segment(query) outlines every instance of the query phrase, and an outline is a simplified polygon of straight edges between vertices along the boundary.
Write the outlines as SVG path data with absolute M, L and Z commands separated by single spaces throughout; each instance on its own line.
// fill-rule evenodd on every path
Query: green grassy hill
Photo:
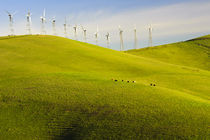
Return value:
M 210 110 L 210 87 L 210 73 L 208 69 L 206 56 L 202 55 L 202 60 L 195 60 L 192 67 L 185 62 L 185 65 L 175 65 L 172 59 L 170 63 L 162 62 L 151 57 L 137 56 L 67 39 L 53 36 L 18 36 L 16 37 L 0 37 L 0 44 L 0 139 L 73 139 L 158 139 L 162 138 L 169 139 L 176 139 L 209 138 Z M 206 51 L 206 47 L 203 47 L 198 53 L 201 54 Z M 187 55 L 189 57 L 195 58 L 197 56 Z M 203 39 L 199 41 L 206 43 Z M 155 87 L 150 85 L 155 83 Z M 137 81 L 133 84 L 131 81 Z M 110 79 L 118 80 L 117 82 Z M 185 42 L 190 44 L 193 42 Z
M 147 57 L 152 58 L 156 60 L 159 60 L 164 62 L 176 64 L 180 65 L 184 65 L 192 67 L 201 68 L 201 69 L 210 70 L 210 35 L 209 35 L 207 36 L 206 36 L 194 39 L 188 41 L 171 44 L 158 46 L 156 47 L 151 47 L 135 50 L 131 50 L 127 51 L 128 53 L 133 54 L 139 56 Z

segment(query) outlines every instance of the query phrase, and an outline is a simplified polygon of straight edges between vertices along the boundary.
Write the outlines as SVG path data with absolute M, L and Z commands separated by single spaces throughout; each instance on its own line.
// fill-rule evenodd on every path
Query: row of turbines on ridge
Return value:
M 14 26 L 13 28 L 14 21 L 13 19 L 17 12 L 11 13 L 7 11 L 5 12 L 7 13 L 9 18 L 10 36 L 14 36 Z M 32 14 L 29 10 L 26 16 L 27 24 L 26 23 L 27 34 L 30 35 L 32 34 L 32 30 L 31 26 L 32 22 Z M 41 35 L 46 35 L 47 33 L 45 28 L 46 20 L 46 13 L 45 8 L 41 17 L 40 16 L 41 24 Z M 119 25 L 120 48 L 120 50 L 123 51 L 125 51 L 124 50 L 123 31 Z M 53 17 L 50 21 L 52 24 L 53 35 L 57 35 L 56 28 L 56 17 Z M 134 49 L 136 49 L 138 48 L 137 31 L 136 26 L 134 29 Z M 149 30 L 149 39 L 148 46 L 151 47 L 153 46 L 152 37 L 152 28 L 150 25 Z M 83 41 L 86 42 L 87 42 L 87 30 L 84 26 L 80 26 L 83 32 Z M 67 21 L 65 16 L 65 21 L 63 25 L 64 27 L 64 34 L 67 39 L 68 34 L 67 29 L 68 26 Z M 105 36 L 107 43 L 107 48 L 110 48 L 110 33 L 108 32 Z M 94 33 L 96 44 L 97 46 L 98 44 L 98 38 L 99 32 L 98 25 L 95 33 Z M 79 26 L 75 25 L 74 27 L 73 25 L 75 40 L 77 40 L 77 31 Z

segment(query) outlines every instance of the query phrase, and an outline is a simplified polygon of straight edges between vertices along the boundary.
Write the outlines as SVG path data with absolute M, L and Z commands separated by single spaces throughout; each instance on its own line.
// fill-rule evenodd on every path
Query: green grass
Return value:
M 126 52 L 134 55 L 146 57 L 151 58 L 165 62 L 170 63 L 187 66 L 194 67 L 210 71 L 210 60 L 209 62 L 210 56 L 210 35 L 209 35 L 207 36 L 206 36 L 198 38 L 184 42 L 182 42 L 171 44 L 163 45 L 155 47 L 150 47 L 137 50 L 130 50 Z
M 76 139 L 163 139 L 209 139 L 210 109 L 209 95 L 210 91 L 210 77 L 208 56 L 209 50 L 205 47 L 199 46 L 195 49 L 195 42 L 209 46 L 208 40 L 199 40 L 180 43 L 182 48 L 177 45 L 171 44 L 172 48 L 156 47 L 143 50 L 131 51 L 127 53 L 115 51 L 92 45 L 58 37 L 50 36 L 18 36 L 16 37 L 0 37 L 0 44 L 0 139 L 63 139 L 67 138 Z M 167 56 L 170 57 L 172 50 L 176 52 L 171 59 L 162 59 Z M 121 82 L 121 80 L 127 80 L 136 81 L 136 83 Z M 190 61 L 182 61 L 182 58 L 186 58 Z M 112 78 L 117 79 L 118 82 L 111 81 Z M 177 51 L 182 52 L 181 49 L 185 50 L 179 55 Z M 157 86 L 150 86 L 151 82 Z M 196 52 L 196 55 L 191 55 Z

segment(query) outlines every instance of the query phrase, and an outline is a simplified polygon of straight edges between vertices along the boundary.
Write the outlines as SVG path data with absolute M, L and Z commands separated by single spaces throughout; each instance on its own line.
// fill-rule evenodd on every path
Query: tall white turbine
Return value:
M 41 34 L 44 34 L 45 36 L 46 32 L 45 28 L 46 20 L 46 12 L 44 8 L 43 15 L 40 17 L 41 21 Z
M 138 48 L 137 37 L 137 30 L 135 25 L 134 30 L 134 49 L 137 49 Z
M 32 13 L 29 11 L 31 10 L 29 10 L 26 16 L 27 22 L 26 26 L 27 34 L 31 35 L 32 34 L 31 25 L 31 19 Z
M 71 29 L 72 25 L 68 24 L 67 27 L 68 27 L 68 31 L 66 32 L 69 32 L 70 37 L 71 35 L 71 31 L 72 27 Z
M 85 26 L 81 26 L 83 31 L 83 34 L 84 38 L 83 39 L 86 44 L 87 41 L 87 29 L 85 28 L 83 27 Z
M 75 25 L 74 27 L 73 25 L 74 32 L 75 40 L 77 40 L 77 25 Z
M 149 39 L 148 46 L 151 47 L 153 46 L 153 42 L 152 33 L 153 29 L 151 25 L 149 27 Z
M 56 17 L 55 16 L 51 19 L 52 27 L 53 35 L 57 36 L 55 35 L 57 35 L 56 30 Z
M 119 29 L 120 41 L 120 50 L 123 51 L 124 51 L 124 46 L 123 35 L 123 31 L 119 25 Z
M 9 23 L 10 31 L 10 35 L 14 35 L 14 30 L 13 23 L 14 23 L 13 19 L 14 15 L 18 12 L 14 12 L 12 15 L 10 12 L 6 11 L 7 15 L 8 13 L 9 19 Z
M 96 45 L 98 45 L 98 35 L 99 29 L 97 24 L 97 32 L 96 30 L 95 35 Z
M 107 47 L 108 48 L 110 48 L 110 34 L 108 32 L 106 35 Z
M 67 20 L 65 16 L 64 30 L 64 36 L 67 38 L 68 37 L 67 32 Z

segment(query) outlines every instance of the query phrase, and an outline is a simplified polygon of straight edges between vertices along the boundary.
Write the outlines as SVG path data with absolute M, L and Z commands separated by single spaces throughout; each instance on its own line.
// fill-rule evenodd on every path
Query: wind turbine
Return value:
M 32 13 L 30 13 L 30 10 L 29 10 L 26 16 L 27 21 L 27 25 L 26 25 L 29 36 L 30 35 L 32 34 L 31 27 L 31 19 Z
M 149 44 L 148 42 L 150 48 L 151 47 L 153 46 L 153 39 L 152 41 L 153 37 L 152 39 L 152 33 L 153 29 L 151 25 L 149 27 Z
M 137 41 L 137 31 L 136 26 L 135 24 L 134 31 L 134 49 L 137 49 L 137 44 L 138 46 Z
M 123 51 L 124 51 L 124 47 L 123 36 L 123 31 L 119 25 L 119 29 L 120 41 L 120 50 Z
M 10 12 L 6 11 L 7 15 L 8 13 L 9 19 L 9 20 L 10 33 L 12 33 L 9 35 L 14 35 L 14 30 L 13 23 L 14 23 L 13 19 L 14 15 L 18 12 L 14 12 L 12 15 Z
M 53 35 L 57 35 L 56 30 L 56 17 L 54 16 L 51 20 L 52 25 Z
M 67 21 L 65 16 L 64 30 L 64 34 L 67 39 Z
M 76 41 L 77 39 L 77 25 L 73 26 L 75 38 Z
M 111 47 L 110 46 L 110 34 L 108 33 L 104 36 L 106 36 L 107 44 L 107 48 Z
M 46 12 L 44 8 L 43 15 L 40 17 L 41 21 L 41 34 L 46 34 L 45 26 L 46 20 Z
M 84 39 L 85 44 L 87 41 L 87 29 L 82 26 L 81 26 L 83 31 Z
M 98 45 L 98 31 L 99 33 L 98 24 L 97 26 L 97 31 L 95 33 L 96 45 Z

